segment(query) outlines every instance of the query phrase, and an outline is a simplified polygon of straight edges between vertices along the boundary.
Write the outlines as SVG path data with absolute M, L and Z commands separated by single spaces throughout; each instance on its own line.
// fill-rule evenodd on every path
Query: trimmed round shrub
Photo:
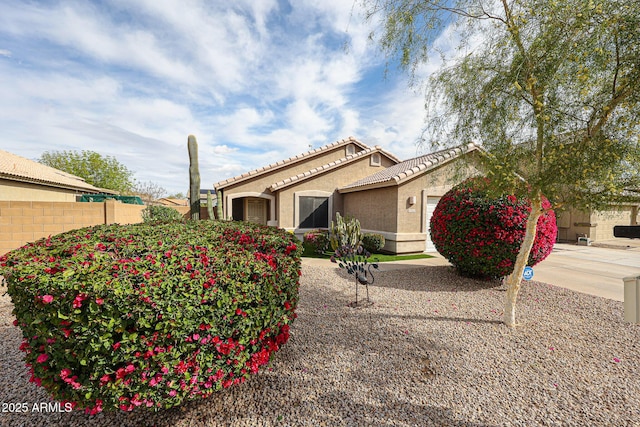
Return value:
M 141 211 L 142 217 L 144 222 L 167 221 L 178 221 L 183 219 L 183 215 L 175 209 L 167 206 L 160 206 L 150 205 Z
M 439 253 L 446 258 L 464 275 L 486 278 L 498 278 L 510 274 L 513 270 L 516 258 L 524 238 L 527 218 L 531 210 L 530 201 L 510 195 L 494 199 L 487 196 L 487 178 L 472 178 L 456 186 L 441 198 L 433 213 L 430 224 L 431 239 Z M 548 200 L 543 198 L 542 205 L 546 212 L 538 220 L 536 238 L 528 260 L 528 265 L 533 266 L 546 258 L 551 252 L 556 239 L 557 230 L 555 215 Z
M 170 223 L 99 226 L 76 230 L 34 242 L 0 257 L 0 272 L 7 280 L 16 318 L 24 338 L 21 346 L 32 375 L 31 381 L 45 388 L 54 399 L 92 414 L 116 408 L 127 411 L 139 406 L 156 409 L 177 406 L 185 401 L 207 397 L 216 391 L 244 381 L 269 362 L 271 355 L 287 342 L 298 299 L 301 248 L 298 240 L 284 230 L 247 223 L 207 221 L 187 221 Z
M 329 245 L 329 241 L 328 232 L 324 230 L 315 230 L 304 233 L 303 237 L 304 255 L 319 255 L 324 253 L 328 249 Z
M 362 240 L 362 244 L 365 250 L 371 253 L 378 253 L 384 247 L 385 243 L 385 238 L 381 234 L 373 233 L 364 233 Z

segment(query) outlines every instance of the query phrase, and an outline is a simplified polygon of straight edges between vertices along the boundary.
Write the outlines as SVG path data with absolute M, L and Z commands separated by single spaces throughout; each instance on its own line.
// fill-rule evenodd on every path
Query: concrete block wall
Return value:
M 0 201 L 0 255 L 20 247 L 29 242 L 35 241 L 41 238 L 75 229 L 101 224 L 108 224 L 115 223 L 126 224 L 142 222 L 141 213 L 145 206 L 129 205 L 110 200 L 100 203 L 57 202 L 23 201 Z

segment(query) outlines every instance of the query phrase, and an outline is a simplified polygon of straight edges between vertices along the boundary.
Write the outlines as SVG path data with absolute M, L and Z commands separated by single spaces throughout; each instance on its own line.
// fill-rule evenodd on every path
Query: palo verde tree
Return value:
M 133 190 L 134 186 L 133 172 L 131 171 L 114 157 L 110 156 L 104 156 L 96 152 L 87 150 L 77 151 L 47 151 L 43 153 L 38 161 L 43 164 L 83 178 L 88 183 L 97 187 L 111 190 L 123 193 L 129 193 Z
M 484 168 L 496 193 L 524 196 L 530 200 L 532 209 L 527 221 L 525 238 L 520 248 L 514 270 L 505 280 L 507 287 L 503 322 L 509 326 L 516 326 L 515 306 L 524 268 L 534 241 L 537 221 L 542 213 L 542 195 L 547 196 L 555 209 L 563 206 L 601 208 L 607 203 L 623 200 L 627 188 L 637 187 L 639 179 L 640 69 L 640 3 L 618 0 L 364 0 L 368 20 L 382 23 L 372 34 L 391 63 L 398 62 L 401 68 L 410 72 L 414 84 L 425 83 L 427 114 L 426 139 L 454 144 L 479 141 L 488 153 L 483 158 Z M 444 58 L 443 66 L 426 80 L 420 79 L 421 65 L 433 58 Z M 440 47 L 446 35 L 458 45 L 449 57 Z

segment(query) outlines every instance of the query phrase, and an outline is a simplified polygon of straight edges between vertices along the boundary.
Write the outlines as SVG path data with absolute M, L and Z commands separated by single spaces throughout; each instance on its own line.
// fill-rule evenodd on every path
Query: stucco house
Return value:
M 225 218 L 278 226 L 295 233 L 300 239 L 306 231 L 321 228 L 328 228 L 336 212 L 359 219 L 363 231 L 382 234 L 386 241 L 384 250 L 391 253 L 436 252 L 430 239 L 429 228 L 431 216 L 440 198 L 455 185 L 468 177 L 481 174 L 479 157 L 484 149 L 475 144 L 441 150 L 403 161 L 379 147 L 371 147 L 351 137 L 215 184 L 215 189 L 221 191 Z M 576 242 L 578 237 L 585 236 L 593 241 L 612 239 L 614 225 L 637 225 L 638 204 L 615 205 L 602 212 L 588 212 L 570 209 L 558 214 L 558 240 Z
M 482 149 L 473 143 L 465 146 L 445 149 L 404 161 L 371 175 L 341 187 L 337 190 L 343 196 L 344 213 L 359 219 L 364 232 L 375 232 L 383 235 L 386 241 L 384 250 L 394 253 L 436 252 L 430 238 L 429 227 L 432 214 L 441 197 L 456 184 L 469 177 L 480 173 L 477 157 Z M 464 163 L 460 158 L 465 154 Z
M 9 201 L 75 202 L 77 197 L 87 194 L 96 194 L 100 193 L 117 194 L 112 191 L 99 188 L 89 184 L 82 178 L 22 157 L 0 149 L 0 200 Z
M 383 234 L 387 241 L 384 250 L 396 253 L 419 252 L 433 249 L 428 238 L 428 219 L 437 201 L 453 184 L 454 169 L 452 162 L 464 153 L 479 150 L 479 146 L 443 150 L 403 162 L 379 146 L 370 147 L 355 138 L 350 137 L 308 152 L 214 184 L 216 190 L 221 191 L 225 218 L 250 221 L 280 227 L 293 232 L 300 237 L 307 231 L 319 228 L 328 228 L 336 212 L 358 218 L 364 230 Z
M 305 153 L 214 184 L 217 191 L 221 191 L 225 218 L 249 221 L 276 226 L 301 234 L 308 230 L 328 227 L 336 212 L 343 212 L 342 198 L 337 188 L 401 162 L 395 156 L 379 147 L 370 147 L 352 137 L 310 151 Z

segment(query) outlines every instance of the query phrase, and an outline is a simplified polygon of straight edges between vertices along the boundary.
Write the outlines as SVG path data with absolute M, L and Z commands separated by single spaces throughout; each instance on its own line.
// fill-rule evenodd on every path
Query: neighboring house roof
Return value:
M 184 199 L 170 198 L 161 198 L 156 201 L 156 202 L 161 205 L 166 206 L 188 206 L 188 201 Z
M 89 184 L 82 178 L 25 158 L 0 149 L 0 178 L 13 181 L 32 183 L 56 188 L 67 189 L 88 193 L 99 193 L 118 194 L 111 190 L 102 189 Z
M 379 153 L 383 154 L 394 162 L 400 162 L 395 156 L 378 146 L 373 147 L 375 148 L 368 148 L 364 150 L 337 160 L 283 180 L 273 184 L 269 187 L 271 191 L 276 191 L 287 187 L 296 183 L 298 183 L 322 173 L 345 165 L 365 157 L 374 153 Z
M 481 150 L 480 146 L 473 143 L 464 146 L 445 149 L 421 156 L 404 161 L 367 177 L 340 188 L 339 192 L 344 193 L 358 191 L 366 189 L 383 187 L 397 185 L 427 171 L 432 169 L 471 151 Z
M 215 184 L 214 187 L 218 190 L 237 183 L 277 170 L 308 159 L 337 148 L 341 146 L 345 146 L 349 144 L 353 144 L 365 150 L 371 148 L 353 137 L 350 137 L 304 153 L 269 165 L 243 174 L 232 178 L 221 181 Z

